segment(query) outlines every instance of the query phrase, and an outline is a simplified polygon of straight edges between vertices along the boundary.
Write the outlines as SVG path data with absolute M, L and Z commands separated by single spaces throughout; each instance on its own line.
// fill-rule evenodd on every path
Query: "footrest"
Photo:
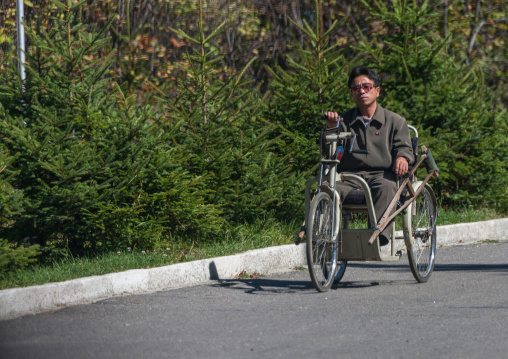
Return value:
M 370 229 L 342 229 L 341 243 L 339 249 L 339 255 L 337 259 L 347 261 L 395 261 L 399 260 L 400 256 L 384 255 L 380 250 L 379 239 L 376 239 L 372 245 L 369 245 L 369 240 L 374 231 Z

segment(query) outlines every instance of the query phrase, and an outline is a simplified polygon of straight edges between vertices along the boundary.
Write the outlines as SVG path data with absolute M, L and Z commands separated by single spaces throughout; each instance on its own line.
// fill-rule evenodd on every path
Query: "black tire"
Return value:
M 433 192 L 430 186 L 426 185 L 412 204 L 411 229 L 411 246 L 408 246 L 408 257 L 411 270 L 416 280 L 421 283 L 427 282 L 434 268 L 437 237 L 436 230 L 437 208 L 437 203 Z
M 337 261 L 337 271 L 334 279 L 333 284 L 338 284 L 342 279 L 345 273 L 347 266 L 348 261 Z M 325 275 L 328 276 L 328 272 L 327 271 Z
M 338 284 L 342 279 L 345 273 L 347 266 L 348 261 L 337 261 L 337 267 L 338 269 L 334 279 L 334 284 Z
M 337 266 L 332 266 L 333 258 L 337 258 L 337 238 L 332 239 L 332 229 L 333 201 L 327 193 L 321 192 L 316 195 L 311 204 L 307 224 L 307 248 L 306 246 L 308 268 L 312 282 L 317 291 L 322 292 L 328 291 L 334 282 L 334 278 L 337 271 Z
M 334 279 L 334 284 L 338 284 L 342 279 L 346 271 L 348 262 L 346 261 L 339 261 L 338 259 L 337 263 L 337 267 L 338 269 Z M 342 224 L 344 229 L 349 229 L 350 227 L 350 215 L 345 215 L 341 210 L 341 218 Z
M 345 273 L 347 266 L 348 262 L 347 261 L 343 261 L 337 260 L 337 272 L 334 279 L 334 284 L 339 284 L 342 279 Z M 349 229 L 349 227 L 350 217 L 346 215 L 346 217 L 342 211 L 341 212 L 341 219 L 342 225 L 344 229 Z M 339 233 L 340 237 L 341 233 Z

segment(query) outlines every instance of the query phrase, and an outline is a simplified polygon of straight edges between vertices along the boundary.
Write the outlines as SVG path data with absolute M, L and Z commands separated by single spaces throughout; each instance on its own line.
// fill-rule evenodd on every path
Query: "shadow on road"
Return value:
M 236 279 L 218 280 L 218 284 L 212 285 L 215 287 L 226 287 L 235 290 L 241 290 L 251 294 L 280 294 L 299 293 L 306 292 L 309 294 L 317 293 L 312 284 L 310 278 L 307 280 L 285 280 L 277 279 L 258 278 L 254 279 Z M 399 285 L 402 283 L 408 281 L 402 280 L 389 280 L 383 281 L 344 281 L 332 286 L 331 290 L 337 290 L 352 289 L 367 288 L 382 285 Z
M 434 267 L 434 271 L 444 272 L 461 271 L 495 272 L 508 272 L 508 264 L 442 264 L 436 263 Z M 401 259 L 402 263 L 398 264 L 389 264 L 378 262 L 368 262 L 364 263 L 360 262 L 356 262 L 348 263 L 348 268 L 381 269 L 399 271 L 404 271 L 409 270 L 409 264 Z
M 227 287 L 236 290 L 242 290 L 247 293 L 254 294 L 258 292 L 269 293 L 301 293 L 302 291 L 314 289 L 310 281 L 281 280 L 273 279 L 257 278 L 255 279 L 234 279 L 218 280 L 218 284 L 212 285 L 215 287 Z
M 446 272 L 449 271 L 468 271 L 489 272 L 508 272 L 508 264 L 435 264 L 434 271 Z
M 241 290 L 251 294 L 261 294 L 302 293 L 302 291 L 310 293 L 316 293 L 316 292 L 310 280 L 296 280 L 261 278 L 248 278 L 220 279 L 215 263 L 212 262 L 209 267 L 210 273 L 210 279 L 218 282 L 212 286 L 219 287 L 225 287 L 236 290 Z M 482 272 L 493 272 L 508 273 L 508 263 L 504 264 L 500 263 L 490 264 L 486 263 L 472 264 L 464 264 L 460 263 L 448 264 L 442 264 L 436 263 L 434 269 L 435 272 L 459 272 L 463 271 Z M 410 272 L 408 261 L 401 258 L 401 261 L 393 263 L 373 262 L 352 262 L 348 263 L 348 268 L 352 268 L 373 270 L 380 270 L 394 272 Z M 366 288 L 381 285 L 399 285 L 406 281 L 402 279 L 400 280 L 391 280 L 371 281 L 367 280 L 355 281 L 343 281 L 338 284 L 333 286 L 331 290 L 338 289 L 342 290 L 350 289 Z M 413 281 L 407 281 L 407 283 L 413 283 Z

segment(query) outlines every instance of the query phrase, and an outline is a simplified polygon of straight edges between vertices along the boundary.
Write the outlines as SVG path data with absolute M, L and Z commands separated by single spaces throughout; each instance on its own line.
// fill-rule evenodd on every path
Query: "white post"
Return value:
M 25 35 L 23 22 L 24 20 L 24 5 L 23 0 L 17 0 L 16 17 L 17 15 L 17 28 L 18 56 L 19 60 L 18 65 L 19 70 L 23 84 L 23 89 L 25 88 L 24 84 L 26 76 L 25 71 Z

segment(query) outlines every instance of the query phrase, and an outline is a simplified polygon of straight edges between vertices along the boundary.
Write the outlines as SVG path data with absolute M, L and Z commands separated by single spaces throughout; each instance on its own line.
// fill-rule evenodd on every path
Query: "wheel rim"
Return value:
M 336 274 L 334 278 L 334 284 L 338 284 L 342 279 L 345 273 L 347 266 L 347 261 L 337 261 L 337 267 Z
M 332 268 L 332 263 L 334 263 L 333 256 L 336 243 L 331 240 L 332 232 L 332 203 L 329 197 L 323 197 L 319 202 L 314 215 L 312 229 L 312 264 L 317 283 L 321 288 L 317 289 L 324 289 L 330 285 L 334 278 L 334 276 L 329 274 L 335 272 L 335 264 Z
M 413 237 L 411 252 L 417 273 L 423 278 L 429 275 L 433 268 L 434 257 L 435 253 L 435 240 L 436 236 L 435 229 L 436 217 L 434 204 L 429 192 L 424 189 L 415 201 L 416 210 L 412 220 L 412 239 Z

